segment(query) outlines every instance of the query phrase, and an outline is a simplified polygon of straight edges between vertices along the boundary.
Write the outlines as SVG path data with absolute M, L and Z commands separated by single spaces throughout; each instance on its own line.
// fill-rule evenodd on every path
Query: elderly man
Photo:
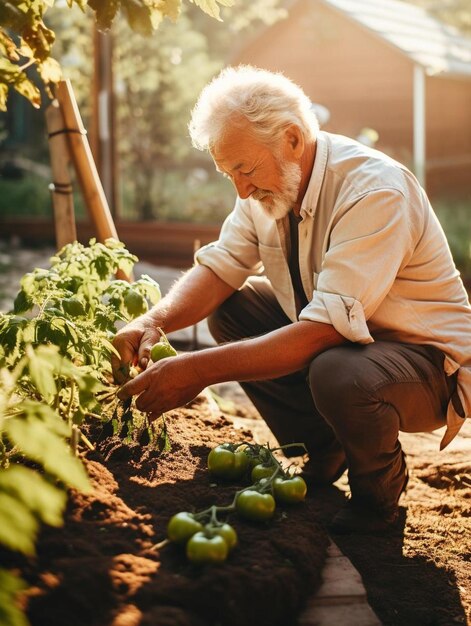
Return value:
M 189 129 L 195 148 L 209 151 L 218 170 L 233 182 L 238 195 L 234 209 L 223 225 L 219 240 L 198 250 L 195 264 L 156 307 L 119 331 L 114 342 L 124 363 L 137 360 L 144 369 L 149 363 L 149 349 L 159 338 L 157 326 L 170 333 L 206 318 L 219 346 L 156 362 L 122 388 L 122 397 L 138 394 L 137 407 L 156 415 L 189 402 L 203 387 L 225 381 L 239 381 L 281 443 L 304 441 L 309 452 L 308 475 L 314 484 L 332 484 L 347 468 L 352 497 L 331 521 L 334 532 L 386 532 L 398 526 L 398 500 L 408 481 L 405 458 L 398 439 L 399 432 L 431 431 L 447 425 L 441 448 L 455 436 L 471 408 L 471 308 L 442 230 L 423 190 L 406 167 L 352 139 L 320 131 L 307 95 L 284 76 L 246 66 L 226 69 L 204 89 L 194 109 Z

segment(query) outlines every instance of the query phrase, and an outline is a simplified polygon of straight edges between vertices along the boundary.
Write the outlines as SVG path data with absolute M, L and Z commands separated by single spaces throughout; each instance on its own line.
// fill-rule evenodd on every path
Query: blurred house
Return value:
M 264 29 L 233 52 L 230 64 L 247 63 L 282 72 L 302 86 L 313 102 L 326 106 L 331 116 L 322 129 L 356 138 L 363 137 L 365 128 L 376 133 L 375 146 L 413 169 L 432 197 L 445 196 L 471 197 L 471 40 L 433 17 L 423 9 L 397 0 L 292 0 L 288 7 L 288 18 Z

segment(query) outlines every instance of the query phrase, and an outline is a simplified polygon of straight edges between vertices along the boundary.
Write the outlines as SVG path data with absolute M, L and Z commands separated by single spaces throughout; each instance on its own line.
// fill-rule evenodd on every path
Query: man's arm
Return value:
M 235 342 L 162 360 L 154 364 L 123 387 L 119 394 L 122 399 L 139 394 L 136 404 L 139 409 L 157 415 L 187 403 L 208 385 L 233 380 L 240 381 L 270 379 L 279 377 L 300 370 L 309 365 L 315 355 L 346 341 L 331 325 L 308 321 L 300 321 L 255 338 Z
M 148 312 L 134 320 L 118 331 L 113 342 L 121 357 L 112 356 L 112 367 L 117 381 L 122 382 L 120 367 L 124 364 L 138 363 L 142 370 L 146 368 L 149 358 L 150 347 L 161 338 L 157 328 L 161 328 L 166 333 L 178 330 L 193 325 L 206 317 L 234 292 L 234 289 L 217 276 L 211 269 L 202 265 L 195 265 L 179 279 L 164 298 Z

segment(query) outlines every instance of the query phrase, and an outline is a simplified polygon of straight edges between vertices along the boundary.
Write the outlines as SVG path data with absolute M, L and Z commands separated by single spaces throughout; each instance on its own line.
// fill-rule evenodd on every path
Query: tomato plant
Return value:
M 88 376 L 72 363 L 60 355 L 55 346 L 40 346 L 35 349 L 26 344 L 24 354 L 13 367 L 7 367 L 8 355 L 0 344 L 0 455 L 0 545 L 28 556 L 35 554 L 35 544 L 41 523 L 45 523 L 56 527 L 61 525 L 69 486 L 84 491 L 89 491 L 89 483 L 83 466 L 79 459 L 70 454 L 69 445 L 73 430 L 73 426 L 63 421 L 57 411 L 56 404 L 59 397 L 58 380 L 73 380 L 78 389 L 86 389 L 89 383 Z M 16 593 L 27 586 L 13 573 L 0 569 L 0 623 L 5 624 L 26 624 L 17 602 Z
M 138 412 L 132 402 L 121 402 L 116 395 L 118 387 L 112 384 L 110 357 L 114 349 L 111 342 L 119 322 L 126 322 L 160 300 L 160 289 L 156 282 L 144 275 L 131 284 L 113 278 L 119 269 L 129 275 L 137 258 L 128 252 L 122 243 L 109 239 L 104 244 L 91 240 L 88 247 L 77 242 L 68 245 L 51 258 L 50 269 L 35 269 L 23 276 L 11 313 L 0 313 L 0 544 L 29 555 L 34 553 L 35 540 L 41 523 L 60 526 L 69 486 L 86 491 L 88 483 L 82 463 L 72 453 L 80 443 L 94 447 L 80 429 L 88 419 L 103 420 L 102 436 L 117 434 L 124 438 L 152 444 L 162 450 L 168 447 L 166 428 L 162 420 L 149 424 L 146 415 Z M 0 570 L 0 586 L 14 590 L 22 585 L 9 573 Z M 4 594 L 0 600 L 0 621 L 2 622 Z M 128 375 L 132 375 L 133 364 L 127 364 Z
M 89 417 L 112 416 L 112 423 L 105 429 L 104 434 L 117 434 L 126 439 L 135 438 L 141 442 L 152 441 L 162 449 L 168 445 L 166 439 L 160 444 L 160 435 L 165 429 L 160 421 L 150 425 L 145 415 L 137 411 L 133 403 L 122 404 L 116 397 L 117 387 L 111 384 L 110 356 L 114 350 L 111 341 L 116 331 L 116 323 L 130 321 L 135 315 L 147 310 L 148 302 L 155 304 L 161 297 L 159 285 L 146 274 L 133 283 L 113 279 L 118 269 L 129 275 L 137 258 L 128 252 L 122 243 L 109 239 L 104 244 L 91 240 L 88 247 L 77 242 L 67 245 L 52 258 L 50 269 L 36 269 L 24 275 L 11 314 L 0 314 L 0 342 L 8 356 L 6 365 L 13 368 L 24 353 L 26 345 L 55 345 L 61 355 L 68 358 L 78 367 L 85 377 L 80 387 L 73 379 L 57 376 L 58 397 L 55 406 L 64 419 L 79 426 Z M 132 364 L 124 365 L 130 376 Z

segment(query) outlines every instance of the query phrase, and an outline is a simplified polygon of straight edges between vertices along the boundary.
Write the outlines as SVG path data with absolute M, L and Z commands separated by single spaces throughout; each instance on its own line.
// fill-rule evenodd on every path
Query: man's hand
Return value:
M 127 374 L 131 365 L 136 365 L 141 369 L 145 370 L 149 361 L 150 348 L 160 339 L 160 335 L 157 324 L 147 313 L 131 322 L 121 329 L 116 335 L 113 341 L 113 345 L 120 354 L 120 358 L 113 353 L 111 357 L 112 372 L 117 383 L 124 383 L 128 378 Z
M 116 334 L 113 343 L 121 358 L 114 354 L 111 359 L 113 372 L 116 382 L 122 383 L 127 380 L 126 373 L 131 365 L 138 365 L 140 369 L 146 369 L 149 361 L 150 348 L 160 339 L 159 326 L 167 333 L 192 326 L 206 317 L 236 290 L 221 279 L 211 270 L 207 266 L 195 265 L 174 284 L 167 295 L 151 310 L 128 324 Z
M 138 395 L 136 406 L 139 410 L 152 414 L 156 417 L 169 410 L 182 406 L 190 401 L 198 395 L 206 385 L 200 377 L 193 366 L 192 354 L 185 354 L 175 357 L 163 359 L 149 366 L 146 370 L 124 385 L 118 393 L 119 399 L 124 400 L 134 395 Z

